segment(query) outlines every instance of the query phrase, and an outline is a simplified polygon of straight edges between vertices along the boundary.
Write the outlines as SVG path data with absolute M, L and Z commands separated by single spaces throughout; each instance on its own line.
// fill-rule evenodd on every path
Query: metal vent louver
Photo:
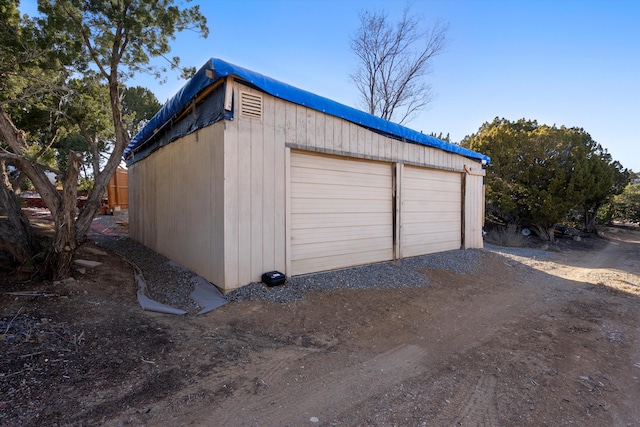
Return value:
M 241 103 L 240 108 L 240 112 L 243 117 L 258 119 L 262 119 L 262 96 L 255 94 L 244 92 L 240 92 Z

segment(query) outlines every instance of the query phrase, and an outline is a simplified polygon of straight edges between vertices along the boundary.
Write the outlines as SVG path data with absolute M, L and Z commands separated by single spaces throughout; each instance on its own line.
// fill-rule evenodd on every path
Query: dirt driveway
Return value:
M 0 425 L 271 426 L 476 426 L 559 426 L 636 426 L 640 419 L 640 230 L 607 228 L 603 238 L 592 238 L 559 252 L 530 251 L 527 257 L 497 247 L 482 252 L 482 266 L 475 274 L 458 274 L 445 270 L 426 270 L 431 286 L 407 289 L 345 290 L 309 294 L 306 299 L 284 305 L 257 301 L 230 303 L 206 315 L 182 317 L 143 312 L 138 308 L 130 266 L 115 257 L 103 257 L 104 264 L 77 280 L 60 284 L 34 283 L 5 285 L 6 290 L 37 291 L 49 296 L 0 295 L 0 351 L 4 354 L 0 367 Z

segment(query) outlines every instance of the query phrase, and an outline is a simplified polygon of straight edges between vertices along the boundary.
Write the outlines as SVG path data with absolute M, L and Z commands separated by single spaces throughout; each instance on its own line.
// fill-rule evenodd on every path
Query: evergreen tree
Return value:
M 624 181 L 624 172 L 620 164 L 612 160 L 610 155 L 582 129 L 541 125 L 534 121 L 522 119 L 514 122 L 496 117 L 493 122 L 483 124 L 477 133 L 465 138 L 461 145 L 488 155 L 492 160 L 487 169 L 487 214 L 507 223 L 514 223 L 533 228 L 542 239 L 554 240 L 554 225 L 567 219 L 571 210 L 578 209 L 584 214 L 585 230 L 594 230 L 598 210 L 620 190 L 620 182 Z

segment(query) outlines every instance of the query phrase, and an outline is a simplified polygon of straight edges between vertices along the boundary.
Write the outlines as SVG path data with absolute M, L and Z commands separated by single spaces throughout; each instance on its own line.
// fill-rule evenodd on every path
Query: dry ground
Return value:
M 286 305 L 261 302 L 231 303 L 205 315 L 180 317 L 140 311 L 131 268 L 117 257 L 83 254 L 84 258 L 98 259 L 105 264 L 66 283 L 5 283 L 2 291 L 35 291 L 39 296 L 0 295 L 0 425 L 215 426 L 396 426 L 560 426 L 634 426 L 640 424 L 640 235 L 637 229 L 607 228 L 603 238 L 589 238 L 539 260 L 483 251 L 483 268 L 472 276 L 437 270 L 424 271 L 433 285 L 424 288 L 391 290 L 347 290 L 309 294 L 306 299 Z

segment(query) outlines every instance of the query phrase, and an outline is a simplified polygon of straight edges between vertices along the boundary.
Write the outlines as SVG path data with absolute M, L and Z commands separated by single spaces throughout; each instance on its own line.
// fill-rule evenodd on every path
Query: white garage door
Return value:
M 388 260 L 393 259 L 393 229 L 392 168 L 390 164 L 318 155 L 292 151 L 290 172 L 291 210 L 291 274 L 296 275 Z
M 401 241 L 402 251 L 402 256 L 406 257 L 457 249 L 461 248 L 462 218 L 462 177 L 460 173 L 435 170 L 409 166 L 405 166 L 402 181 Z

